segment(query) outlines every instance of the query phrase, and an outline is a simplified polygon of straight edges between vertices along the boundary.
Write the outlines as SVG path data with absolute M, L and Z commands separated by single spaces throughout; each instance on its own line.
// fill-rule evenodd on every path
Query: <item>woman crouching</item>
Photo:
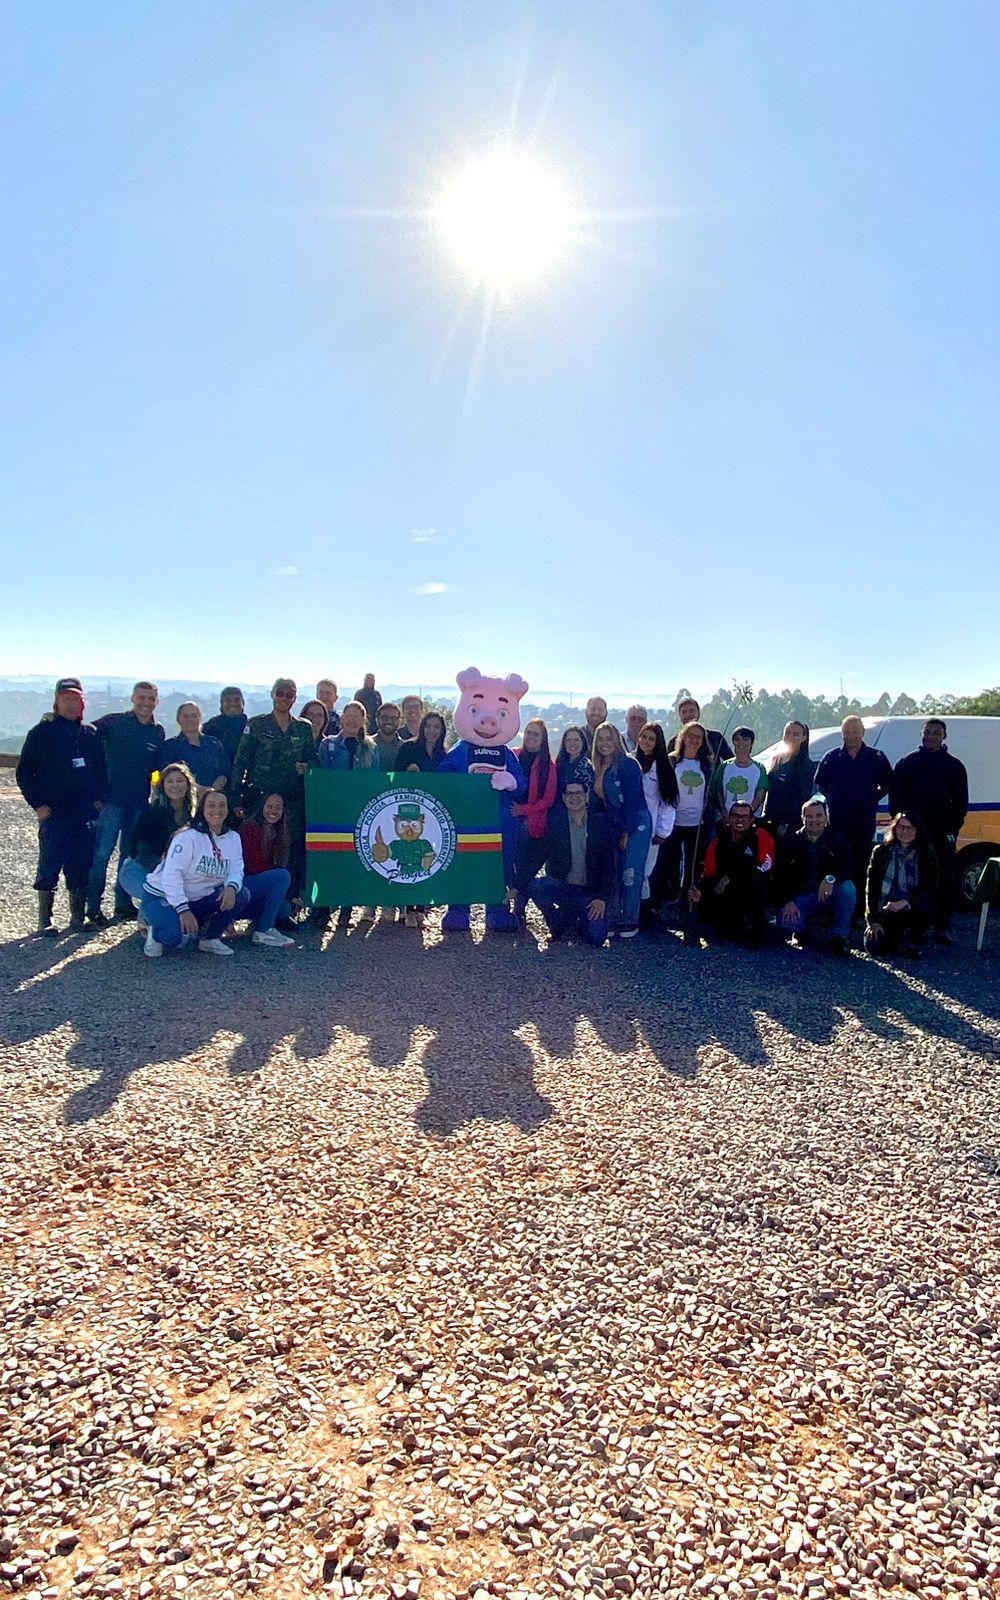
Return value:
M 221 936 L 231 923 L 245 916 L 257 921 L 253 942 L 266 944 L 289 943 L 282 935 L 269 937 L 267 899 L 244 884 L 244 865 L 240 835 L 231 827 L 228 800 L 223 792 L 208 790 L 200 799 L 193 823 L 174 835 L 163 859 L 145 880 L 142 902 L 143 915 L 149 928 L 144 949 L 147 956 L 159 957 L 165 949 L 175 949 L 197 940 L 199 952 L 230 957 L 234 952 Z M 286 892 L 288 875 L 280 868 Z M 269 932 L 274 935 L 272 912 Z

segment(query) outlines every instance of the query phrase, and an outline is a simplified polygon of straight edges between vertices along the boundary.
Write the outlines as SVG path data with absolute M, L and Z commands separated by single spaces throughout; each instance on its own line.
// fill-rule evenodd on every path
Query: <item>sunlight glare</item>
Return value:
M 568 243 L 573 219 L 567 195 L 555 177 L 533 158 L 506 146 L 469 159 L 446 186 L 434 213 L 436 226 L 449 250 L 475 279 L 499 290 L 539 280 L 558 261 Z

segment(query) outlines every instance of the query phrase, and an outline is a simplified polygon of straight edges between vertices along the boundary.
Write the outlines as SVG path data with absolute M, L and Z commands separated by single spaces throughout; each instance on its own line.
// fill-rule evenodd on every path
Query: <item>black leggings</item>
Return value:
M 701 868 L 702 862 L 711 834 L 704 821 L 701 826 L 675 826 L 660 850 L 651 880 L 650 902 L 655 909 L 666 900 L 680 897 L 686 906 L 686 896 Z

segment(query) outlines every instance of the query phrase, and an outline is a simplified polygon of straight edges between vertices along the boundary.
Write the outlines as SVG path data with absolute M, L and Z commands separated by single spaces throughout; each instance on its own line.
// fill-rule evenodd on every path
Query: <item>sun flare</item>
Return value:
M 500 290 L 537 282 L 555 266 L 567 250 L 574 220 L 569 198 L 558 179 L 532 157 L 506 146 L 470 158 L 446 185 L 434 213 L 435 226 L 448 250 L 475 280 Z

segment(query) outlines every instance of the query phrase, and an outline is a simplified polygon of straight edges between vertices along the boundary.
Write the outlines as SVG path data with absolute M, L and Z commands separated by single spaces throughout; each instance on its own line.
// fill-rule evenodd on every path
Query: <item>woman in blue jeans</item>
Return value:
M 637 935 L 644 873 L 651 835 L 650 817 L 643 791 L 642 772 L 637 761 L 625 749 L 621 734 L 613 724 L 604 721 L 595 731 L 591 758 L 595 775 L 593 795 L 596 803 L 608 813 L 608 822 L 617 834 L 619 873 L 616 930 L 620 938 L 631 938 Z
M 141 907 L 149 929 L 144 952 L 153 958 L 197 940 L 199 952 L 230 957 L 234 952 L 221 936 L 233 922 L 248 917 L 257 924 L 252 938 L 255 944 L 283 946 L 293 943 L 274 928 L 274 919 L 288 889 L 289 875 L 283 868 L 258 876 L 251 888 L 245 886 L 242 848 L 239 834 L 230 827 L 228 798 L 221 791 L 209 790 L 201 798 L 193 824 L 173 835 L 164 858 L 146 880 Z

